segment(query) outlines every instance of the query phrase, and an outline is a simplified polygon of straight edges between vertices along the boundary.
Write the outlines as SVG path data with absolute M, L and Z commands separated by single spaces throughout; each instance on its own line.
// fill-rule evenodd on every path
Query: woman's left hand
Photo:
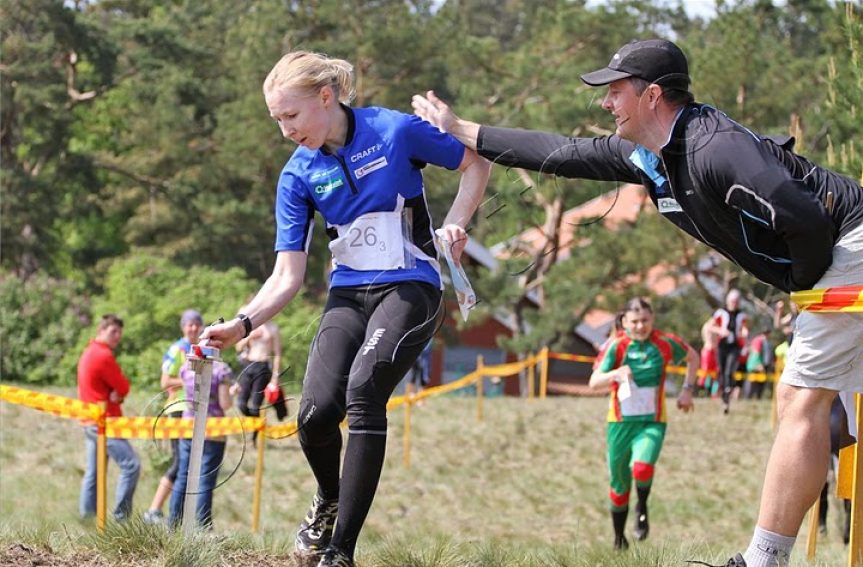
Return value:
M 454 224 L 448 224 L 436 230 L 436 234 L 442 239 L 443 245 L 448 247 L 451 253 L 452 258 L 456 265 L 461 265 L 460 259 L 467 243 L 468 237 L 467 233 L 461 226 Z

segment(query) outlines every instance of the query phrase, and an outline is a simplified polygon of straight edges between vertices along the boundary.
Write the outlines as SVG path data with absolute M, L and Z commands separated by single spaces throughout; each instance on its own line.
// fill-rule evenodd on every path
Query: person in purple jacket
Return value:
M 196 519 L 199 525 L 206 528 L 212 528 L 212 510 L 213 496 L 226 447 L 226 436 L 205 439 L 201 467 L 201 474 L 196 506 Z M 232 379 L 231 369 L 224 362 L 214 362 L 210 395 L 207 408 L 207 417 L 225 417 L 225 412 L 233 405 L 229 391 Z M 177 477 L 172 489 L 170 505 L 169 525 L 175 526 L 182 522 L 184 500 L 186 490 L 191 449 L 191 439 L 181 439 L 179 446 L 179 465 Z M 179 375 L 183 382 L 188 407 L 183 411 L 183 417 L 190 417 L 194 415 L 191 405 L 194 401 L 194 384 L 195 374 L 187 362 L 181 369 Z

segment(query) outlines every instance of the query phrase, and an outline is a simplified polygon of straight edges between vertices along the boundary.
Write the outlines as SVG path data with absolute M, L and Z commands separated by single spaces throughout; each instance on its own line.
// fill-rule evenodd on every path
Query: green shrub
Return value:
M 179 317 L 184 310 L 194 308 L 202 312 L 206 325 L 220 317 L 231 319 L 249 295 L 260 287 L 259 283 L 247 277 L 241 269 L 234 268 L 221 272 L 203 266 L 181 267 L 164 258 L 137 255 L 118 260 L 109 268 L 105 282 L 105 295 L 93 299 L 93 325 L 81 336 L 75 349 L 69 351 L 62 364 L 70 371 L 74 369 L 81 351 L 95 333 L 95 325 L 101 314 L 114 313 L 124 319 L 124 335 L 117 352 L 118 362 L 136 389 L 154 390 L 158 388 L 162 356 L 172 342 L 180 338 Z M 282 329 L 283 345 L 283 368 L 304 369 L 309 343 L 316 327 L 307 328 L 316 311 L 315 307 L 299 298 L 275 319 Z M 229 349 L 221 354 L 237 373 L 238 369 L 234 349 Z
M 74 384 L 76 379 L 75 369 L 59 364 L 64 357 L 74 352 L 83 330 L 90 324 L 90 301 L 83 295 L 76 284 L 36 274 L 25 281 L 8 272 L 0 272 L 0 348 L 0 372 L 4 381 L 24 382 L 34 384 Z

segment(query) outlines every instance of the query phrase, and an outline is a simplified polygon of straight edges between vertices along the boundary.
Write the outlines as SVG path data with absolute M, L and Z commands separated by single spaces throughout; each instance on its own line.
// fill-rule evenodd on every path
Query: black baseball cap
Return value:
M 581 75 L 581 80 L 591 86 L 602 86 L 618 80 L 630 77 L 637 77 L 659 85 L 687 90 L 690 82 L 686 57 L 677 45 L 670 41 L 659 39 L 649 39 L 647 40 L 636 40 L 626 44 L 615 53 L 607 67 Z

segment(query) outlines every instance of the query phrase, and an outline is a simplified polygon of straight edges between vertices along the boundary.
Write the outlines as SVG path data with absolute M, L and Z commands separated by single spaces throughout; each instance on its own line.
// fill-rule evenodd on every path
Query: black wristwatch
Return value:
M 252 330 L 252 323 L 249 317 L 244 314 L 240 313 L 235 316 L 243 323 L 244 331 L 243 338 L 247 338 L 250 334 Z

